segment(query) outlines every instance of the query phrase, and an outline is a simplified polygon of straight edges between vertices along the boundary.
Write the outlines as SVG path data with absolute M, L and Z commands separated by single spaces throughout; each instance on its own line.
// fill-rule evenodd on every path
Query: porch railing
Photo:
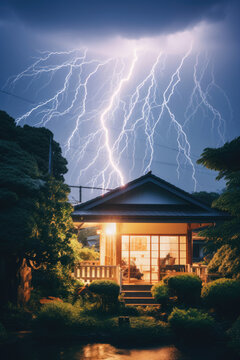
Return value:
M 98 261 L 84 261 L 75 266 L 73 275 L 76 279 L 80 279 L 86 282 L 90 282 L 94 280 L 113 280 L 117 282 L 121 287 L 124 280 L 122 270 L 120 266 L 106 265 L 100 265 Z M 176 266 L 172 268 L 170 266 L 164 270 L 160 271 L 159 276 L 160 280 L 165 276 L 171 274 L 189 273 L 193 273 L 197 275 L 201 278 L 203 282 L 208 282 L 219 278 L 219 274 L 209 274 L 208 270 L 206 265 L 194 264 L 192 265 L 186 265 L 183 269 L 181 268 L 178 269 Z
M 74 269 L 74 276 L 76 279 L 80 279 L 86 282 L 90 282 L 94 280 L 112 280 L 117 281 L 119 284 L 121 280 L 120 277 L 120 267 L 118 266 L 106 265 L 96 265 L 81 263 L 77 265 L 76 265 Z

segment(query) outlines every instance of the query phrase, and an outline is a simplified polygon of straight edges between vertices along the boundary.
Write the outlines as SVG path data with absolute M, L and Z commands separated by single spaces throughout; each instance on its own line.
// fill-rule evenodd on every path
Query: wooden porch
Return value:
M 123 274 L 124 270 L 120 266 L 106 265 L 100 265 L 99 261 L 84 261 L 75 266 L 73 275 L 77 280 L 82 280 L 86 283 L 89 283 L 95 280 L 113 280 L 117 282 L 120 286 L 128 284 L 137 285 L 152 285 L 158 281 L 153 281 L 152 282 L 130 278 L 130 282 L 128 279 L 124 279 Z M 217 274 L 209 274 L 206 265 L 196 264 L 191 265 L 169 265 L 162 269 L 159 273 L 159 281 L 163 279 L 164 276 L 169 275 L 174 275 L 190 273 L 195 274 L 201 278 L 204 283 L 208 282 L 215 279 L 220 276 Z

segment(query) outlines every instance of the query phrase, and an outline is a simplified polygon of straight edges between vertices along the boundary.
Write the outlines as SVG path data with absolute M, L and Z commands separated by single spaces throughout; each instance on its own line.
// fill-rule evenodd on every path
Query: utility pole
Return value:
M 112 189 L 97 187 L 84 186 L 78 185 L 67 185 L 71 188 L 78 188 L 79 190 L 79 203 L 83 202 L 82 201 L 82 189 L 97 190 L 108 191 L 112 190 Z
M 50 134 L 50 138 L 49 149 L 49 162 L 48 173 L 51 177 L 52 173 L 52 142 L 53 138 L 52 134 Z

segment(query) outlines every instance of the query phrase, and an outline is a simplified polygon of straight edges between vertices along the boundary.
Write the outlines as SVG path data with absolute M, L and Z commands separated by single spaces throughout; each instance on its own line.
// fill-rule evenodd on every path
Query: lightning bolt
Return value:
M 211 66 L 210 76 L 207 75 L 207 71 L 210 66 L 210 59 L 205 55 L 204 65 L 200 66 L 199 61 L 200 54 L 198 53 L 195 61 L 193 75 L 194 87 L 190 97 L 190 100 L 185 112 L 185 117 L 184 128 L 195 117 L 200 109 L 202 110 L 205 118 L 207 118 L 207 114 L 205 112 L 205 108 L 212 116 L 211 120 L 212 122 L 212 131 L 214 128 L 214 124 L 216 120 L 218 124 L 217 129 L 220 141 L 220 144 L 225 142 L 225 138 L 226 122 L 220 111 L 213 106 L 210 102 L 209 98 L 212 91 L 216 89 L 222 94 L 225 100 L 229 110 L 231 120 L 233 116 L 233 112 L 228 96 L 220 86 L 216 84 L 215 79 L 214 73 L 213 66 Z M 210 78 L 210 83 L 209 81 L 204 91 L 202 83 L 205 77 Z
M 164 122 L 168 121 L 169 127 L 174 129 L 177 143 L 176 170 L 178 179 L 181 175 L 182 159 L 191 171 L 194 191 L 197 187 L 197 181 L 195 164 L 192 159 L 190 139 L 188 127 L 201 110 L 205 118 L 211 117 L 212 128 L 216 127 L 219 138 L 223 143 L 226 124 L 223 114 L 212 104 L 211 95 L 216 93 L 224 99 L 228 112 L 232 114 L 231 104 L 226 94 L 216 83 L 213 69 L 210 65 L 210 60 L 207 55 L 200 64 L 200 54 L 193 54 L 192 46 L 178 59 L 170 73 L 166 71 L 168 55 L 163 49 L 151 56 L 147 66 L 144 62 L 145 52 L 135 49 L 128 58 L 118 58 L 114 57 L 104 58 L 93 56 L 88 49 L 76 49 L 58 52 L 41 52 L 31 65 L 19 74 L 7 80 L 6 87 L 15 88 L 22 82 L 27 83 L 26 92 L 35 90 L 35 95 L 43 98 L 16 119 L 18 124 L 28 123 L 33 125 L 50 127 L 57 122 L 59 128 L 64 129 L 59 136 L 71 169 L 71 181 L 80 183 L 84 177 L 88 177 L 87 185 L 98 186 L 106 188 L 122 185 L 135 174 L 142 175 L 160 163 L 157 149 Z M 175 103 L 176 98 L 181 95 L 180 87 L 184 82 L 184 72 L 186 67 L 188 61 L 188 71 L 192 71 L 193 85 L 184 115 L 184 119 L 178 118 Z

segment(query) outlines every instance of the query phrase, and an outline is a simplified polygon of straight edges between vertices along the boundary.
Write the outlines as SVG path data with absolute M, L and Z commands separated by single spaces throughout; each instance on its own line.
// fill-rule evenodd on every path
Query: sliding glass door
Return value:
M 159 281 L 161 272 L 171 268 L 176 269 L 180 268 L 179 265 L 186 265 L 186 236 L 180 235 L 168 236 L 170 235 L 122 235 L 121 252 L 121 263 L 123 271 L 123 280 L 132 283 L 138 283 L 143 282 L 150 283 Z

